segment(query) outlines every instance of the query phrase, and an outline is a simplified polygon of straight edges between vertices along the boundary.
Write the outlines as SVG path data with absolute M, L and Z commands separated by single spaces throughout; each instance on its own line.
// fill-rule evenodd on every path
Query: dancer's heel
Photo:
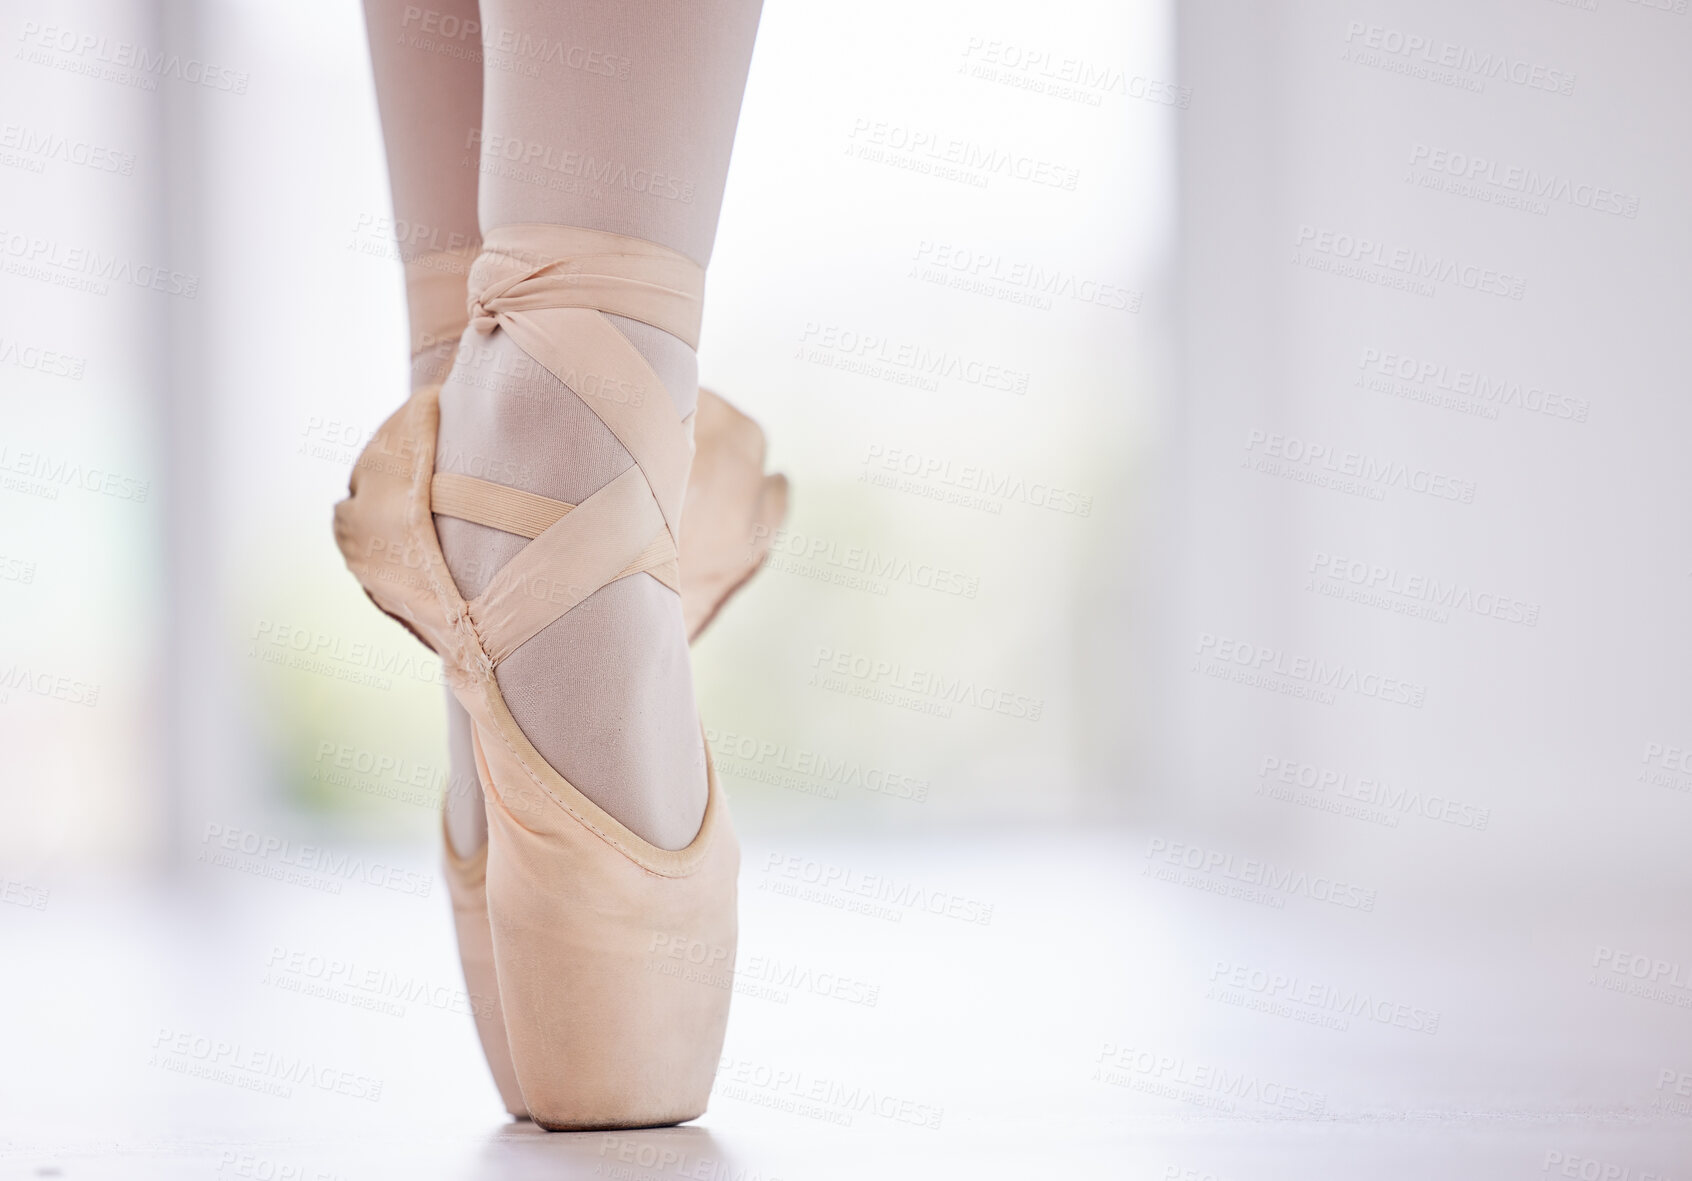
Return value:
M 699 636 L 725 604 L 757 573 L 787 512 L 788 484 L 784 475 L 764 473 L 766 447 L 764 433 L 755 421 L 709 390 L 700 389 L 694 429 L 695 457 L 687 488 L 680 551 L 683 614 L 690 642 Z

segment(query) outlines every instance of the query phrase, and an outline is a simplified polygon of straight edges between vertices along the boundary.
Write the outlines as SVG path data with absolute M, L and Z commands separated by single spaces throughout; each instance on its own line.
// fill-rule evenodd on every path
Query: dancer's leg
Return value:
M 397 246 L 407 272 L 408 311 L 411 322 L 413 388 L 442 379 L 450 366 L 463 322 L 468 261 L 479 239 L 476 169 L 462 165 L 468 144 L 479 133 L 482 120 L 482 75 L 479 9 L 475 0 L 432 0 L 425 10 L 404 0 L 364 0 L 367 29 L 389 173 Z M 446 802 L 446 828 L 455 852 L 467 857 L 486 840 L 486 817 L 467 738 L 468 720 L 448 693 L 450 779 Z
M 488 48 L 480 189 L 483 229 L 530 221 L 584 227 L 651 240 L 705 263 L 709 258 L 758 16 L 759 0 L 680 6 L 655 0 L 562 4 L 547 0 L 484 0 L 483 19 Z M 676 595 L 649 577 L 635 576 L 608 585 L 527 643 L 498 668 L 499 685 L 514 717 L 542 755 L 572 783 L 644 838 L 669 849 L 687 845 L 698 829 L 706 798 L 703 758 L 681 612 Z M 477 475 L 574 504 L 583 500 L 631 465 L 630 456 L 582 399 L 498 331 L 467 340 L 442 391 L 437 469 Z M 460 520 L 436 518 L 447 563 L 467 598 L 476 594 L 527 540 Z M 692 413 L 697 397 L 696 359 L 688 344 L 648 326 L 617 317 L 616 324 L 656 371 L 679 419 Z M 495 455 L 499 465 L 470 466 Z

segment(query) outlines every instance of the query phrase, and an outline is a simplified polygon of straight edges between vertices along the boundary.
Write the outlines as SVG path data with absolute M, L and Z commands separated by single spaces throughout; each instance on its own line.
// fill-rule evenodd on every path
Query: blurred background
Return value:
M 1064 821 L 1119 808 L 1126 733 L 1117 614 L 1134 515 L 1156 316 L 1145 289 L 1163 276 L 1173 243 L 1173 83 L 1168 11 L 1084 6 L 1038 22 L 938 8 L 901 18 L 899 46 L 864 12 L 769 10 L 760 32 L 707 301 L 701 380 L 759 418 L 795 487 L 794 512 L 772 562 L 701 648 L 698 663 L 707 724 L 732 736 L 737 810 L 800 826 L 946 827 L 982 821 Z M 8 553 L 34 572 L 5 586 L 31 624 L 5 636 L 19 664 L 100 687 L 87 706 L 14 690 L 6 721 L 28 734 L 0 848 L 43 865 L 156 865 L 182 856 L 205 819 L 259 816 L 321 835 L 430 840 L 437 799 L 351 765 L 445 775 L 438 666 L 369 604 L 341 565 L 326 524 L 359 449 L 407 390 L 403 290 L 360 12 L 356 5 L 163 4 L 15 11 L 9 94 L 7 323 L 19 349 L 54 349 L 75 363 L 10 367 Z M 187 45 L 229 88 L 109 64 L 123 45 Z M 914 785 L 897 793 L 850 782 L 787 783 L 769 745 Z M 968 687 L 942 714 L 853 695 L 897 687 L 924 670 Z M 824 649 L 900 667 L 849 689 L 806 686 Z M 1103 38 L 1115 47 L 1059 92 L 1051 49 Z M 70 467 L 121 474 L 127 498 L 59 477 Z M 179 292 L 150 282 L 151 267 L 178 277 Z M 948 167 L 952 140 L 977 163 Z
M 1584 1176 L 1585 1161 L 1644 1173 L 1692 1164 L 1692 870 L 1687 375 L 1692 14 L 1677 0 L 1367 0 L 810 6 L 769 2 L 762 17 L 709 284 L 700 377 L 762 422 L 794 500 L 768 564 L 694 651 L 702 711 L 747 849 L 748 941 L 848 965 L 888 999 L 877 1008 L 738 1005 L 730 1050 L 901 1086 L 950 1112 L 946 1135 L 899 1142 L 912 1168 L 991 1141 L 1005 1170 L 1110 1163 L 1133 1176 L 1337 1176 L 1391 1146 L 1403 1175 Z M 406 394 L 404 296 L 358 5 L 4 0 L 9 66 L 0 76 L 0 601 L 1 935 L 30 967 L 10 985 L 43 1027 L 0 1034 L 14 1061 L 40 1062 L 91 1010 L 54 1007 L 73 965 L 202 964 L 185 996 L 129 997 L 113 1038 L 135 1064 L 176 1006 L 254 976 L 269 947 L 363 948 L 372 925 L 394 922 L 393 961 L 452 976 L 444 901 L 394 914 L 380 889 L 331 898 L 273 881 L 306 848 L 351 849 L 429 875 L 447 772 L 439 663 L 367 602 L 333 548 L 328 515 L 366 438 Z M 986 906 L 992 923 L 875 923 L 766 896 L 787 860 L 881 871 Z M 270 990 L 224 1020 L 390 1061 L 389 1027 Z M 837 1133 L 729 1087 L 715 1126 L 745 1126 L 782 1175 L 831 1175 L 827 1163 L 762 1148 Z M 41 1121 L 67 1112 L 64 1090 L 16 1075 L 0 1091 Z M 207 863 L 229 832 L 278 848 L 238 873 Z M 226 1087 L 164 1078 L 160 1120 Z M 1275 1088 L 1219 1099 L 1205 1079 L 1218 1063 Z M 468 1021 L 426 1031 L 475 1071 Z M 970 1039 L 1008 1020 L 1019 1048 L 996 1061 Z M 12 1159 L 34 1163 L 57 1141 L 14 1134 Z M 1315 1144 L 1280 1129 L 1314 1118 L 1332 1135 Z M 1058 1104 L 1072 1123 L 1055 1144 L 1038 1129 Z M 181 922 L 180 943 L 132 935 Z

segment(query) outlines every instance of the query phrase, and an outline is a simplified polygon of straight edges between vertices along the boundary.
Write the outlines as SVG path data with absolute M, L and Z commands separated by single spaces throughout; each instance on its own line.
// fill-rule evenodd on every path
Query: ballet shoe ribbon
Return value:
M 691 419 L 682 421 L 660 377 L 615 321 L 616 316 L 649 324 L 697 348 L 703 292 L 703 267 L 656 243 L 575 227 L 527 224 L 499 227 L 489 232 L 468 278 L 467 305 L 471 329 L 484 336 L 497 329 L 554 376 L 602 421 L 635 461 L 631 467 L 580 504 L 550 516 L 505 494 L 460 481 L 441 485 L 437 510 L 487 520 L 523 517 L 521 531 L 533 538 L 466 607 L 485 650 L 495 666 L 603 585 L 642 572 L 675 590 L 679 526 L 693 450 Z
M 616 234 L 573 227 L 536 224 L 501 226 L 489 232 L 469 277 L 468 308 L 473 329 L 488 335 L 503 317 L 522 312 L 562 308 L 583 308 L 633 319 L 662 329 L 698 349 L 705 269 L 687 257 L 655 243 Z

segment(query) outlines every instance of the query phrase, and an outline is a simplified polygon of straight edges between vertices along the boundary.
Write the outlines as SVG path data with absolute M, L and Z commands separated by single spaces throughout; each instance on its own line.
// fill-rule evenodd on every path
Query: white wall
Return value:
M 167 246 L 162 193 L 172 177 L 172 150 L 164 131 L 166 105 L 183 100 L 184 82 L 117 60 L 140 47 L 156 58 L 165 41 L 151 7 L 92 1 L 72 6 L 6 4 L 0 11 L 7 63 L 0 77 L 0 543 L 0 878 L 37 883 L 67 858 L 128 860 L 159 851 L 169 829 L 169 784 L 163 770 L 169 695 L 158 672 L 164 662 L 162 618 L 172 587 L 160 561 L 172 480 L 156 459 L 166 401 L 167 338 L 172 325 L 198 305 L 198 274 Z
M 1158 603 L 1147 685 L 1161 691 L 1143 815 L 1160 852 L 1214 862 L 1213 879 L 1264 872 L 1248 859 L 1373 890 L 1370 914 L 1334 908 L 1321 920 L 1333 954 L 1381 982 L 1411 978 L 1450 1007 L 1540 1026 L 1535 1054 L 1606 1039 L 1622 1058 L 1647 1044 L 1623 1031 L 1653 1015 L 1672 1024 L 1692 997 L 1685 850 L 1692 814 L 1692 699 L 1686 674 L 1689 589 L 1686 339 L 1691 78 L 1692 16 L 1628 2 L 1236 3 L 1193 0 L 1179 7 L 1180 78 L 1194 94 L 1181 126 L 1182 381 L 1166 403 L 1161 459 L 1167 527 L 1151 563 Z M 1646 956 L 1652 976 L 1680 981 L 1664 998 L 1617 998 L 1607 949 Z M 1628 1085 L 1649 1094 L 1646 1064 L 1628 1059 Z

